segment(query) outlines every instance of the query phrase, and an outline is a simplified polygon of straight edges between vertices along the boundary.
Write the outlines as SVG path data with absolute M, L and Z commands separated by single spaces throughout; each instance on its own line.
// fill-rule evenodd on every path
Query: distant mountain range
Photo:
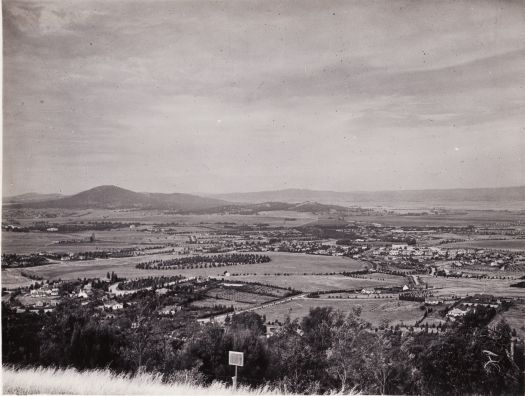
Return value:
M 242 207 L 255 212 L 269 210 L 321 211 L 335 209 L 339 206 L 346 207 L 352 206 L 397 205 L 401 206 L 416 203 L 429 206 L 451 205 L 457 207 L 474 208 L 482 203 L 487 204 L 494 209 L 505 209 L 509 203 L 512 208 L 525 209 L 525 186 L 516 187 L 432 190 L 377 191 L 371 192 L 342 192 L 295 189 L 200 196 L 180 193 L 149 193 L 137 192 L 110 185 L 97 187 L 69 196 L 57 194 L 43 194 L 31 193 L 4 198 L 3 203 L 13 207 L 40 208 L 83 209 L 97 208 L 114 209 L 131 208 L 173 210 L 185 212 L 207 212 L 237 210 Z
M 61 194 L 41 194 L 32 192 L 28 193 L 10 197 L 6 197 L 2 200 L 4 204 L 13 203 L 19 203 L 36 202 L 50 200 L 59 199 L 65 196 Z
M 126 208 L 149 209 L 160 209 L 186 211 L 193 211 L 207 209 L 226 205 L 228 202 L 219 199 L 203 197 L 188 194 L 176 193 L 169 194 L 159 193 L 142 193 L 136 192 L 115 186 L 107 185 L 87 190 L 74 195 L 52 199 L 47 199 L 48 195 L 41 195 L 42 200 L 33 194 L 30 201 L 21 196 L 9 197 L 6 202 L 18 207 L 33 208 L 85 209 L 121 209 Z
M 255 192 L 222 194 L 210 195 L 212 197 L 233 202 L 244 203 L 273 202 L 271 201 L 294 203 L 312 201 L 325 204 L 348 206 L 367 204 L 394 204 L 417 203 L 437 205 L 451 203 L 463 204 L 481 202 L 492 202 L 496 204 L 502 202 L 522 203 L 525 210 L 525 186 L 517 187 L 489 188 L 459 189 L 411 190 L 389 191 L 365 191 L 343 192 L 310 190 L 306 189 L 291 189 Z

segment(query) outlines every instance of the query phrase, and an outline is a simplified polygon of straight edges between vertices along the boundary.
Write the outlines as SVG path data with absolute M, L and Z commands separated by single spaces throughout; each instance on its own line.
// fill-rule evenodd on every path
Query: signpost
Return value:
M 235 366 L 235 375 L 236 376 L 232 377 L 233 387 L 234 391 L 237 387 L 237 367 L 240 366 L 242 367 L 244 362 L 244 354 L 241 352 L 229 351 L 229 365 L 231 365 Z

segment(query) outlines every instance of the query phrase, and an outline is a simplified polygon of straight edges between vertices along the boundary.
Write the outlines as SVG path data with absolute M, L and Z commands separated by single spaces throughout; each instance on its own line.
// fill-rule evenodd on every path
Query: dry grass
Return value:
M 287 276 L 271 275 L 248 275 L 244 276 L 238 276 L 232 277 L 233 280 L 258 282 L 286 288 L 290 287 L 304 292 L 356 289 L 382 287 L 402 284 L 403 278 L 399 277 L 394 281 L 385 281 L 370 279 L 365 279 L 348 277 L 341 275 L 291 275 Z
M 208 387 L 197 386 L 190 383 L 162 383 L 160 375 L 142 374 L 133 377 L 113 373 L 107 370 L 79 371 L 72 369 L 54 369 L 48 368 L 16 369 L 3 367 L 3 394 L 71 394 L 94 395 L 160 395 L 164 394 L 177 395 L 229 395 L 234 394 L 245 395 L 258 395 L 277 394 L 277 392 L 266 387 L 259 388 L 254 390 L 244 387 L 239 387 L 235 393 L 231 388 L 221 383 L 214 383 Z
M 510 284 L 518 282 L 516 280 L 504 279 L 486 279 L 433 277 L 423 274 L 420 278 L 429 285 L 429 289 L 434 288 L 432 291 L 435 296 L 442 296 L 447 297 L 454 295 L 462 296 L 477 294 L 491 294 L 496 296 L 509 297 L 525 297 L 525 290 L 523 289 L 510 287 Z M 500 273 L 503 277 L 509 275 L 506 273 Z M 494 273 L 495 276 L 501 275 L 499 273 Z
M 320 307 L 329 307 L 346 313 L 353 312 L 354 308 L 360 307 L 362 311 L 360 316 L 364 320 L 370 323 L 374 326 L 378 326 L 384 321 L 388 321 L 389 324 L 394 325 L 403 323 L 408 325 L 412 325 L 424 315 L 419 308 L 421 304 L 416 302 L 384 299 L 352 299 L 348 300 L 328 299 L 321 298 L 319 299 L 296 299 L 289 302 L 270 306 L 256 311 L 260 315 L 265 315 L 268 321 L 273 321 L 278 320 L 283 323 L 288 315 L 292 319 L 300 319 L 308 314 L 311 308 Z
M 29 368 L 19 369 L 3 366 L 2 371 L 2 394 L 15 394 L 19 395 L 36 394 L 67 394 L 90 395 L 159 395 L 168 394 L 177 396 L 182 395 L 211 395 L 215 396 L 228 395 L 269 395 L 290 394 L 265 386 L 253 389 L 241 385 L 234 391 L 231 387 L 217 381 L 206 387 L 196 385 L 189 380 L 175 383 L 162 383 L 160 375 L 149 374 L 145 373 L 134 376 L 113 373 L 108 370 L 93 370 L 79 371 L 75 369 Z M 346 390 L 345 395 L 354 395 L 358 394 L 354 389 Z M 335 391 L 330 395 L 342 394 Z
M 450 248 L 468 248 L 491 249 L 507 250 L 516 251 L 521 251 L 525 250 L 525 239 L 511 239 L 513 240 L 505 239 L 476 239 L 478 240 L 473 240 L 461 242 L 450 243 L 443 245 L 443 247 Z

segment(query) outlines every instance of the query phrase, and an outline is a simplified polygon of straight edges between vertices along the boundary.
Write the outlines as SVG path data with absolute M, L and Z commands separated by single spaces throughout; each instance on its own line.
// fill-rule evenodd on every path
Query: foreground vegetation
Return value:
M 162 381 L 161 375 L 143 373 L 135 375 L 118 374 L 107 370 L 86 370 L 81 372 L 71 368 L 67 369 L 37 368 L 16 369 L 11 367 L 3 367 L 3 394 L 48 394 L 113 395 L 161 395 L 165 394 L 176 395 L 216 395 L 231 394 L 231 390 L 224 383 L 216 382 L 206 388 L 194 383 L 188 373 L 181 373 L 176 381 L 168 383 Z M 260 395 L 278 394 L 277 390 L 272 390 L 266 387 L 262 387 L 255 389 L 240 386 L 237 392 L 241 394 Z
M 280 393 L 299 393 L 303 394 L 339 392 L 343 393 L 355 389 L 366 394 L 524 394 L 519 374 L 523 370 L 522 359 L 512 357 L 510 350 L 512 336 L 510 327 L 503 322 L 489 328 L 495 309 L 479 307 L 442 333 L 403 333 L 385 324 L 376 330 L 360 318 L 359 310 L 346 315 L 328 308 L 314 308 L 300 321 L 287 321 L 276 334 L 267 338 L 263 318 L 251 311 L 228 317 L 225 324 L 210 323 L 203 325 L 184 317 L 163 318 L 155 314 L 156 297 L 145 298 L 142 307 L 131 307 L 122 314 L 104 320 L 95 310 L 74 301 L 65 301 L 53 311 L 45 314 L 16 313 L 4 305 L 2 310 L 3 362 L 18 367 L 38 366 L 70 368 L 81 370 L 111 369 L 115 373 L 130 375 L 154 373 L 159 381 L 169 385 L 184 376 L 194 384 L 209 386 L 218 381 L 228 385 L 234 370 L 228 364 L 228 350 L 245 352 L 244 367 L 239 369 L 240 383 L 254 389 L 269 387 Z M 120 393 L 109 388 L 98 393 Z M 97 393 L 87 388 L 81 393 Z M 523 351 L 516 351 L 516 356 L 522 356 Z M 82 382 L 95 382 L 82 377 Z M 49 388 L 45 393 L 57 393 Z M 163 393 L 153 390 L 144 393 Z

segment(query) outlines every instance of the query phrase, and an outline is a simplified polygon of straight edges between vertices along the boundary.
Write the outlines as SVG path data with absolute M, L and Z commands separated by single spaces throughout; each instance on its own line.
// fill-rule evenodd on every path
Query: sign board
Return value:
M 239 352 L 229 351 L 229 365 L 239 366 L 243 367 L 244 355 L 242 352 Z

